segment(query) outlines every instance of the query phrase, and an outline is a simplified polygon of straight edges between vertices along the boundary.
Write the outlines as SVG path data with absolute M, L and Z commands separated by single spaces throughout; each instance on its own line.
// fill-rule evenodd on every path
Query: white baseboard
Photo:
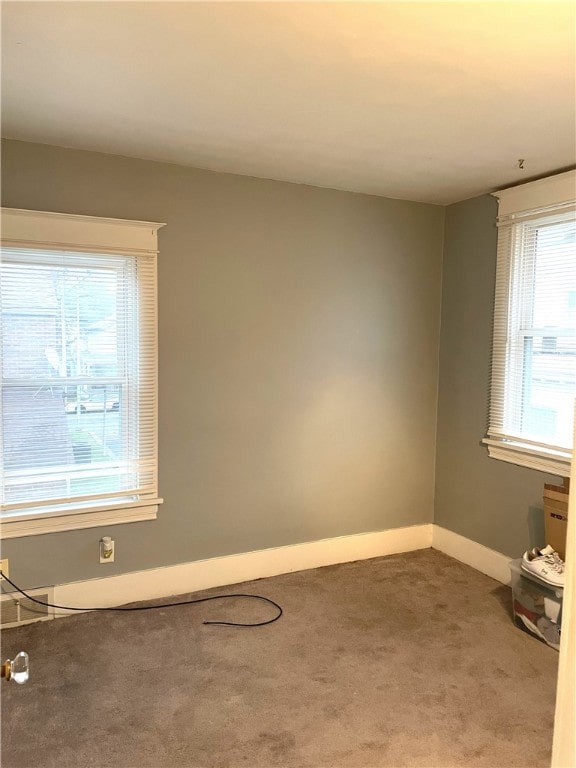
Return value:
M 509 564 L 512 558 L 489 548 L 440 526 L 433 524 L 432 547 L 464 563 L 506 585 L 510 584 L 510 571 Z
M 56 604 L 91 608 L 117 606 L 125 603 L 166 597 L 314 568 L 433 547 L 505 584 L 510 584 L 509 557 L 437 525 L 426 524 L 415 526 L 352 535 L 214 558 L 101 578 L 63 584 L 54 586 L 54 600 Z M 56 611 L 56 617 L 68 615 L 72 612 Z
M 313 568 L 432 547 L 433 524 L 425 524 L 395 529 L 345 536 L 186 563 L 108 577 L 58 585 L 54 586 L 54 600 L 56 604 L 72 606 L 109 607 L 131 602 L 165 597 Z M 58 611 L 57 616 L 69 615 L 68 612 Z

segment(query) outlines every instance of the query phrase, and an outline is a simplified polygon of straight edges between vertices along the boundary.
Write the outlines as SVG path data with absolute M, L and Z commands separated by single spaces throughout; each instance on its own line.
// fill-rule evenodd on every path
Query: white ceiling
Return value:
M 216 170 L 441 204 L 454 202 L 532 177 L 571 167 L 576 163 L 575 112 L 575 2 L 493 2 L 473 2 L 2 2 L 2 118 L 5 137 L 164 161 Z M 521 157 L 526 169 L 517 168 Z

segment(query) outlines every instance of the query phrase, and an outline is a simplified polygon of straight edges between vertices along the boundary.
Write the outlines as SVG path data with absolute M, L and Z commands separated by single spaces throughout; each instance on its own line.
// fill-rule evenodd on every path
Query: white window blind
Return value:
M 0 276 L 2 372 L 2 535 L 14 536 L 149 518 L 156 514 L 158 504 L 157 449 L 156 230 L 161 225 L 4 209 Z
M 499 193 L 498 245 L 489 430 L 486 440 L 492 457 L 561 475 L 568 475 L 571 461 L 574 402 L 576 393 L 576 176 L 570 173 Z M 527 202 L 533 207 L 524 209 Z

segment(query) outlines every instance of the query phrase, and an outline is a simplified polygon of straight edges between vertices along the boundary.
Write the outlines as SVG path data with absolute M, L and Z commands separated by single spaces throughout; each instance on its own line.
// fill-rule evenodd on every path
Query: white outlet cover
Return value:
M 99 551 L 100 555 L 99 560 L 100 564 L 106 564 L 114 562 L 115 554 L 115 544 L 113 540 L 111 543 L 112 551 L 111 555 L 107 558 L 103 557 L 103 545 L 101 541 L 100 544 Z

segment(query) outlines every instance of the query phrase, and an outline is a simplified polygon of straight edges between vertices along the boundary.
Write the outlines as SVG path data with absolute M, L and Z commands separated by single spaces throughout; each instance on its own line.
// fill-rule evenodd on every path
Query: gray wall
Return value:
M 487 429 L 497 232 L 496 228 L 497 200 L 491 196 L 483 196 L 446 207 L 443 273 L 435 508 L 435 523 L 510 556 L 518 557 L 527 547 L 544 544 L 542 501 L 543 484 L 558 478 L 488 458 L 487 449 L 480 443 Z
M 335 536 L 432 522 L 433 510 L 440 287 L 444 209 L 440 207 L 197 170 L 170 165 L 11 141 L 3 144 L 3 206 L 167 222 L 159 235 L 160 491 L 165 500 L 156 521 L 8 540 L 2 549 L 16 581 L 27 586 L 76 580 Z M 106 533 L 116 539 L 116 563 L 98 565 L 98 540 Z

